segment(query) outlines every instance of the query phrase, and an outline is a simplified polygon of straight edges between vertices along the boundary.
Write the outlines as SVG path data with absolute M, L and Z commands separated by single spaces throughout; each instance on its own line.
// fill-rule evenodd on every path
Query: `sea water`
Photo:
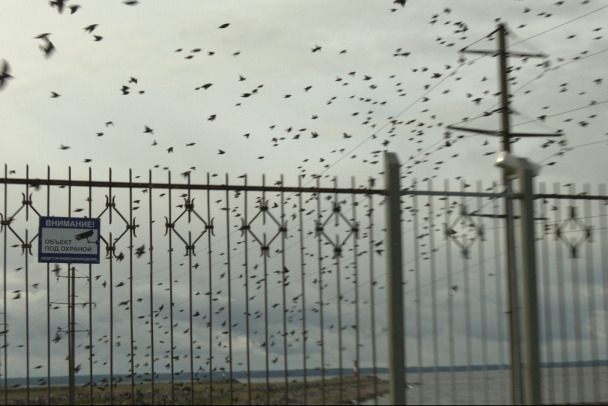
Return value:
M 406 404 L 512 404 L 512 398 L 511 371 L 505 370 L 445 372 L 429 372 L 410 374 L 406 375 L 407 388 L 406 392 Z M 586 403 L 608 402 L 608 367 L 579 367 L 541 368 L 542 404 Z M 371 398 L 360 403 L 366 405 L 381 404 L 387 404 L 390 399 L 388 393 L 377 398 L 376 402 Z M 379 376 L 379 378 L 388 379 L 388 375 Z

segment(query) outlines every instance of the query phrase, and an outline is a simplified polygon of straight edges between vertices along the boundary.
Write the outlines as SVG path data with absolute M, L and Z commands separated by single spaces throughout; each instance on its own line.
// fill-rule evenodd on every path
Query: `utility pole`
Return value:
M 511 198 L 507 197 L 504 202 L 506 223 L 506 235 L 505 235 L 507 250 L 506 262 L 508 293 L 510 349 L 512 392 L 512 401 L 515 405 L 524 403 L 522 374 L 521 322 L 520 315 L 518 279 L 516 264 L 513 202 Z M 498 24 L 497 29 L 489 35 L 498 34 L 498 50 L 471 50 L 464 48 L 460 52 L 495 56 L 499 56 L 500 96 L 501 130 L 489 130 L 455 126 L 447 126 L 448 129 L 475 133 L 487 135 L 500 136 L 502 140 L 502 151 L 511 153 L 511 139 L 515 137 L 538 137 L 561 136 L 561 133 L 511 133 L 510 120 L 508 77 L 508 56 L 531 58 L 545 58 L 547 55 L 513 52 L 507 52 L 506 36 L 507 32 L 505 24 Z M 503 169 L 502 178 L 506 193 L 513 193 L 512 185 L 506 170 Z
M 85 276 L 76 276 L 76 269 L 71 263 L 67 263 L 67 276 L 56 276 L 59 278 L 66 278 L 67 282 L 67 302 L 50 302 L 54 304 L 67 306 L 67 314 L 68 318 L 66 335 L 68 336 L 68 391 L 70 404 L 75 404 L 75 376 L 76 372 L 75 359 L 75 332 L 90 332 L 87 330 L 76 330 L 76 315 L 75 311 L 76 305 L 91 305 L 91 302 L 76 302 L 76 279 L 89 279 Z

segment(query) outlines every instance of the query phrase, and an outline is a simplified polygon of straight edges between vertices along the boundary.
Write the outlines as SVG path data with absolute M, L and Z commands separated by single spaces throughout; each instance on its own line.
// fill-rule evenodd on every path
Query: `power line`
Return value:
M 543 35 L 556 29 L 598 12 L 608 7 L 604 6 L 598 9 L 574 18 L 563 23 L 559 24 L 541 32 L 528 37 L 508 46 L 507 49 L 526 42 L 533 38 Z M 401 111 L 393 117 L 399 117 L 415 105 L 427 95 L 451 76 L 452 76 L 464 65 L 463 61 L 459 66 L 455 67 L 452 71 L 434 86 L 429 89 Z M 321 172 L 323 174 L 340 162 L 370 140 L 374 138 L 378 133 L 389 125 L 392 120 L 383 125 L 371 135 L 357 145 Z M 495 30 L 490 33 L 468 45 L 462 50 L 464 50 L 495 34 L 499 30 Z M 544 75 L 543 73 L 530 81 L 512 93 L 516 93 L 533 81 L 538 79 Z M 469 62 L 469 64 L 473 63 L 482 58 L 491 55 L 488 53 L 484 53 L 477 58 Z M 579 60 L 599 54 L 608 50 L 608 49 L 577 59 Z M 482 114 L 466 122 L 470 122 L 479 118 L 487 116 L 487 114 Z M 560 65 L 556 69 L 569 63 L 575 62 L 576 60 Z M 508 32 L 518 38 L 519 38 L 513 31 Z M 437 144 L 434 144 L 426 149 L 427 150 Z
M 531 39 L 545 34 L 558 28 L 566 25 L 590 15 L 600 11 L 603 9 L 608 8 L 608 4 L 607 6 L 600 7 L 600 8 L 590 12 L 574 18 L 563 23 L 559 24 L 541 32 L 528 37 L 516 43 L 510 46 L 514 46 L 530 40 Z

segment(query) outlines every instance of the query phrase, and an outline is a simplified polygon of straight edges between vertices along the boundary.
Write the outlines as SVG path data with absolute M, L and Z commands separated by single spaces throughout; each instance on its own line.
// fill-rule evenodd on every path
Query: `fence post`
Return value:
M 386 277 L 388 332 L 389 384 L 390 405 L 405 405 L 405 360 L 403 302 L 402 267 L 402 258 L 400 190 L 400 165 L 395 153 L 385 153 L 384 156 L 386 201 L 386 221 Z
M 538 315 L 538 297 L 536 275 L 536 254 L 535 250 L 533 192 L 533 179 L 537 170 L 525 158 L 519 158 L 518 177 L 522 196 L 521 203 L 522 260 L 523 282 L 522 286 L 523 292 L 523 300 L 525 364 L 524 377 L 524 403 L 530 405 L 541 404 L 540 357 Z

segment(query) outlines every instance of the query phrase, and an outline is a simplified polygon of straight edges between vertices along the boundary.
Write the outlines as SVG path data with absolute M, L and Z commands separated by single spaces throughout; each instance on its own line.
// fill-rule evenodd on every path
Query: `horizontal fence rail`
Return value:
M 383 288 L 370 269 L 379 267 L 383 258 L 369 248 L 382 246 L 380 231 L 374 236 L 373 209 L 382 190 L 367 188 L 340 188 L 336 180 L 322 187 L 319 179 L 314 187 L 273 185 L 250 186 L 245 176 L 239 184 L 213 184 L 208 174 L 205 183 L 174 183 L 169 173 L 165 182 L 135 182 L 130 172 L 128 181 L 115 181 L 111 170 L 106 181 L 83 180 L 51 178 L 33 179 L 26 175 L 23 179 L 3 178 L 2 238 L 4 324 L 2 366 L 4 400 L 8 402 L 20 395 L 27 401 L 58 402 L 56 387 L 69 384 L 69 371 L 75 371 L 75 402 L 186 403 L 339 403 L 376 396 L 385 391 L 386 381 L 376 377 L 386 357 L 378 358 L 376 336 L 382 334 L 382 324 L 373 320 L 381 316 L 372 298 L 375 291 Z M 101 264 L 37 264 L 38 219 L 43 216 L 100 218 Z M 353 373 L 358 364 L 361 375 Z
M 26 167 L 24 176 L 13 177 L 6 168 L 0 182 L 0 251 L 2 259 L 0 381 L 3 403 L 203 403 L 234 404 L 387 403 L 388 384 L 385 235 L 384 200 L 387 192 L 370 181 L 360 187 L 353 178 L 346 187 L 334 181 L 314 180 L 314 186 L 286 186 L 283 178 L 251 186 L 248 178 L 194 181 L 195 173 L 176 183 L 168 172 L 163 180 L 149 172 L 147 182 L 129 176 L 117 182 L 110 170 L 106 180 L 80 179 L 50 177 L 32 179 Z M 407 403 L 428 404 L 510 403 L 509 338 L 503 200 L 522 196 L 491 186 L 443 183 L 440 191 L 430 182 L 408 184 L 401 190 L 403 271 Z M 534 195 L 543 404 L 607 401 L 608 320 L 608 243 L 605 187 L 577 189 L 539 184 Z M 99 218 L 101 264 L 38 264 L 39 218 L 43 216 Z M 522 216 L 515 210 L 516 228 Z

